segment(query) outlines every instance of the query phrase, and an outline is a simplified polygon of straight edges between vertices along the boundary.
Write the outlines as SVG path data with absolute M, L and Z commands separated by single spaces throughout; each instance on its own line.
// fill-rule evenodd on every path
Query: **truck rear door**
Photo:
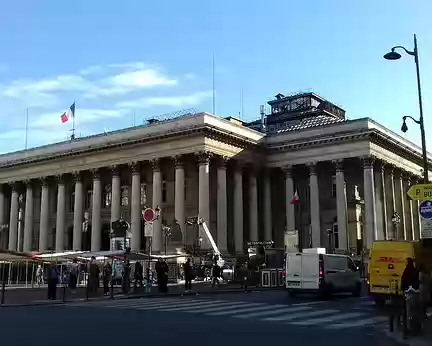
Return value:
M 303 254 L 302 259 L 302 288 L 308 290 L 319 290 L 319 254 Z
M 291 289 L 302 289 L 302 253 L 288 253 L 286 259 L 286 288 Z

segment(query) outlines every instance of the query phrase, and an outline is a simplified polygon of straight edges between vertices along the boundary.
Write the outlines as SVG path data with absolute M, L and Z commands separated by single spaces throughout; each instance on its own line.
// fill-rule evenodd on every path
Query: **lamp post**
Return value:
M 404 133 L 407 132 L 408 128 L 406 123 L 406 119 L 409 118 L 411 119 L 420 126 L 421 134 L 422 149 L 423 167 L 424 184 L 428 184 L 428 163 L 426 145 L 426 141 L 424 125 L 423 111 L 422 102 L 421 87 L 419 67 L 419 63 L 417 41 L 415 33 L 414 36 L 414 50 L 412 51 L 407 50 L 404 46 L 396 46 L 391 49 L 392 50 L 383 56 L 386 60 L 399 60 L 402 56 L 395 49 L 401 49 L 405 51 L 408 55 L 414 56 L 415 63 L 416 67 L 417 83 L 418 90 L 419 110 L 420 116 L 419 121 L 410 116 L 403 116 L 403 123 L 401 129 Z
M 392 239 L 397 239 L 397 228 L 401 220 L 401 219 L 398 213 L 396 212 L 394 212 L 391 219 L 393 224 L 393 230 Z
M 171 235 L 171 227 L 165 225 L 164 227 L 163 225 L 164 242 L 164 247 L 165 255 L 167 255 L 167 251 L 168 239 Z

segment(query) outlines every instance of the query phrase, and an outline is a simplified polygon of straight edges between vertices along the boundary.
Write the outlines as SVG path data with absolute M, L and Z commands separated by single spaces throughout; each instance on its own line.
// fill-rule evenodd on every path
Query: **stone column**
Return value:
M 121 215 L 121 180 L 119 168 L 116 166 L 112 166 L 111 169 L 112 179 L 111 194 L 112 192 L 111 201 L 111 223 L 120 219 Z
M 174 156 L 173 160 L 175 172 L 175 191 L 174 212 L 174 216 L 176 221 L 180 228 L 183 240 L 186 240 L 185 227 L 185 174 L 184 164 L 183 160 L 181 156 Z
M 41 203 L 40 218 L 39 241 L 39 252 L 46 252 L 48 249 L 48 241 L 49 219 L 49 187 L 47 178 L 42 178 L 41 185 Z
M 249 171 L 249 241 L 258 241 L 259 236 L 258 229 L 258 200 L 257 181 L 256 172 L 253 166 Z
M 409 224 L 408 229 L 409 227 L 409 239 L 407 240 L 416 240 L 415 233 L 414 208 L 415 208 L 413 201 L 413 200 L 406 198 L 405 200 L 407 205 L 407 209 L 408 209 L 406 214 L 408 217 L 408 221 L 407 225 Z M 407 176 L 407 182 L 406 180 L 407 187 L 406 191 L 409 191 L 408 190 L 412 184 L 412 179 L 414 179 L 410 176 Z
M 273 240 L 272 223 L 272 214 L 271 191 L 271 179 L 269 169 L 266 169 L 264 173 L 264 227 L 265 241 Z
M 401 220 L 398 229 L 398 239 L 401 240 L 407 240 L 406 218 L 405 207 L 406 192 L 404 186 L 403 177 L 404 173 L 401 171 L 398 177 L 398 186 L 400 190 L 400 201 L 399 199 L 400 216 Z
M 5 208 L 5 196 L 4 185 L 0 183 L 0 226 L 2 225 L 6 225 Z M 8 228 L 4 228 L 0 229 L 0 248 L 6 247 L 5 240 L 6 239 L 5 235 L 8 230 L 6 229 Z
M 197 154 L 198 158 L 199 171 L 198 194 L 198 217 L 203 219 L 210 228 L 210 186 L 209 182 L 210 168 L 210 160 L 211 156 L 212 156 L 210 152 L 201 152 Z M 199 228 L 199 236 L 203 238 L 202 247 L 205 248 L 210 248 L 210 243 L 204 231 L 200 225 Z
M 97 169 L 92 170 L 93 181 L 92 198 L 92 208 L 91 231 L 91 251 L 101 251 L 101 206 L 102 198 L 101 194 L 102 192 L 101 188 L 100 171 Z
M 382 213 L 383 213 L 382 217 L 383 223 L 382 221 L 383 231 L 383 238 L 384 240 L 388 240 L 389 228 L 392 224 L 388 224 L 388 219 L 387 202 L 387 198 L 386 183 L 385 178 L 386 180 L 385 171 L 385 167 L 384 163 L 381 163 L 380 168 L 379 175 L 380 173 L 381 192 L 382 196 Z
M 295 193 L 294 189 L 294 185 L 292 173 L 292 166 L 285 166 L 283 169 L 285 176 L 285 191 L 286 221 L 286 230 L 291 231 L 296 230 L 295 219 L 295 206 L 291 202 Z
M 319 192 L 319 188 L 317 172 L 317 162 L 313 162 L 308 164 L 309 170 L 309 176 L 310 198 L 310 205 L 311 221 L 312 243 L 312 248 L 321 247 L 321 232 L 320 215 Z
M 10 216 L 9 229 L 9 244 L 8 249 L 11 251 L 17 251 L 18 241 L 18 225 L 19 203 L 19 187 L 16 183 L 12 185 L 11 204 Z
M 226 168 L 227 158 L 221 156 L 217 170 L 217 245 L 221 253 L 225 253 L 228 251 L 227 242 L 227 185 Z
M 233 216 L 234 222 L 234 235 L 235 251 L 238 255 L 244 253 L 243 232 L 243 176 L 242 167 L 239 163 L 235 168 L 234 175 L 234 198 L 233 196 L 234 204 Z
M 57 176 L 58 187 L 57 196 L 57 204 L 56 227 L 56 233 L 55 252 L 62 252 L 64 249 L 65 227 L 66 198 L 65 193 L 65 182 L 63 176 Z
M 152 161 L 153 177 L 153 198 L 152 202 L 154 210 L 158 207 L 161 208 L 162 198 L 162 178 L 159 159 L 155 159 Z M 154 221 L 153 226 L 152 249 L 153 252 L 160 252 L 162 248 L 162 227 L 161 218 Z
M 386 192 L 387 220 L 387 226 L 388 224 L 387 233 L 387 240 L 397 239 L 397 227 L 392 221 L 393 216 L 396 211 L 396 200 L 394 182 L 394 165 L 386 165 L 387 170 L 386 179 L 386 188 L 387 194 Z
M 75 184 L 74 203 L 73 233 L 73 251 L 82 251 L 82 238 L 84 215 L 83 216 L 84 208 L 84 202 L 82 176 L 80 172 L 74 172 L 73 176 Z
M 373 156 L 363 157 L 364 188 L 364 234 L 365 240 L 364 244 L 368 250 L 370 249 L 376 237 L 375 230 L 376 232 L 376 210 L 375 199 L 374 176 L 374 170 L 373 166 L 374 162 Z
M 347 207 L 346 186 L 345 182 L 343 160 L 335 160 L 336 168 L 336 198 L 337 216 L 338 234 L 338 238 L 339 248 L 344 250 L 348 250 L 348 241 L 347 218 Z
M 141 182 L 140 167 L 139 163 L 135 162 L 130 165 L 132 173 L 132 181 L 131 204 L 131 232 L 132 236 L 131 243 L 131 251 L 139 251 L 141 248 L 141 191 Z
M 26 189 L 25 212 L 24 229 L 23 248 L 23 252 L 31 252 L 32 248 L 33 232 L 33 187 L 31 181 L 26 181 Z

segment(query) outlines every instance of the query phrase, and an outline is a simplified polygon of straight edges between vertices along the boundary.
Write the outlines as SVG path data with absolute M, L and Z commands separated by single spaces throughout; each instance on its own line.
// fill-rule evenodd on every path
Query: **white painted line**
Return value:
M 221 301 L 216 304 L 215 306 L 215 302 L 207 302 L 200 305 L 194 307 L 190 306 L 181 307 L 177 308 L 172 308 L 160 310 L 158 311 L 178 311 L 187 312 L 190 310 L 194 312 L 200 312 L 200 310 L 204 310 L 218 308 L 224 306 L 231 306 L 232 302 Z
M 359 313 L 348 313 L 346 314 L 334 315 L 326 317 L 307 320 L 305 321 L 301 321 L 289 322 L 289 324 L 298 325 L 304 325 L 302 326 L 313 325 L 322 324 L 330 322 L 338 321 L 351 318 L 356 318 L 361 316 L 365 314 Z
M 228 306 L 222 306 L 210 308 L 202 310 L 191 310 L 185 311 L 183 312 L 190 313 L 204 313 L 221 311 L 229 309 L 234 309 L 243 307 L 248 306 L 254 306 L 263 305 L 260 303 L 254 303 L 248 304 L 244 302 L 239 302 L 237 303 L 233 303 Z
M 134 309 L 141 310 L 154 310 L 161 309 L 178 307 L 182 306 L 186 306 L 192 303 L 196 302 L 196 300 L 191 300 L 187 301 L 179 301 L 166 304 L 160 304 L 148 306 L 137 307 Z
M 313 305 L 322 304 L 330 302 L 331 301 L 310 301 L 312 302 L 296 303 L 291 305 L 294 306 L 306 306 Z
M 310 312 L 301 313 L 295 314 L 291 314 L 275 317 L 262 319 L 262 320 L 269 321 L 287 321 L 296 319 L 301 318 L 305 318 L 317 316 L 322 315 L 337 313 L 340 312 L 337 310 L 325 309 L 323 310 L 318 310 Z
M 358 320 L 354 321 L 345 323 L 330 325 L 332 326 L 328 326 L 325 328 L 332 329 L 340 329 L 347 328 L 360 327 L 369 325 L 377 323 L 381 323 L 389 320 L 387 316 L 377 316 L 379 317 L 368 318 L 370 319 Z
M 207 307 L 211 306 L 215 304 L 222 303 L 222 301 L 216 301 L 208 302 L 199 301 L 201 302 L 197 302 L 189 304 L 185 306 L 176 307 L 164 309 L 158 310 L 164 312 L 175 311 L 188 310 L 193 307 L 193 308 L 203 306 L 203 305 Z
M 168 304 L 172 302 L 172 300 L 163 300 L 165 301 L 151 302 L 132 302 L 134 301 L 127 302 L 123 302 L 119 304 L 114 304 L 102 306 L 105 308 L 131 308 L 138 307 L 151 306 L 164 304 Z
M 287 312 L 295 312 L 309 310 L 312 308 L 308 307 L 303 307 L 293 308 L 289 307 L 291 308 L 287 308 L 272 310 L 259 312 L 244 314 L 232 317 L 237 318 L 243 319 L 259 317 L 275 315 Z
M 128 304 L 133 301 L 137 302 L 135 301 L 137 300 L 128 300 L 123 299 L 119 300 L 110 300 L 98 301 L 94 302 L 90 301 L 77 303 L 68 303 L 64 305 L 73 306 L 88 306 L 90 307 L 103 306 L 115 304 Z M 140 299 L 140 301 L 159 302 L 166 301 L 166 299 L 148 300 Z
M 263 305 L 265 306 L 261 306 L 251 307 L 252 306 L 247 307 L 237 310 L 228 311 L 224 311 L 212 313 L 207 314 L 207 315 L 214 316 L 219 316 L 235 314 L 240 313 L 246 313 L 250 312 L 266 310 L 267 311 L 274 308 L 282 307 L 285 305 Z

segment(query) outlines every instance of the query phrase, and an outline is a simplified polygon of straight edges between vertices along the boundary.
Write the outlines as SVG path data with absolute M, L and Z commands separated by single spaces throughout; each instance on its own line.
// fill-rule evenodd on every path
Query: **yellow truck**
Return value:
M 406 265 L 406 259 L 410 257 L 415 260 L 416 265 L 422 264 L 427 268 L 429 273 L 432 268 L 432 260 L 431 251 L 423 247 L 419 241 L 377 241 L 373 243 L 370 253 L 368 269 L 368 282 L 369 294 L 374 298 L 376 305 L 383 306 L 390 295 L 401 294 L 401 278 Z

